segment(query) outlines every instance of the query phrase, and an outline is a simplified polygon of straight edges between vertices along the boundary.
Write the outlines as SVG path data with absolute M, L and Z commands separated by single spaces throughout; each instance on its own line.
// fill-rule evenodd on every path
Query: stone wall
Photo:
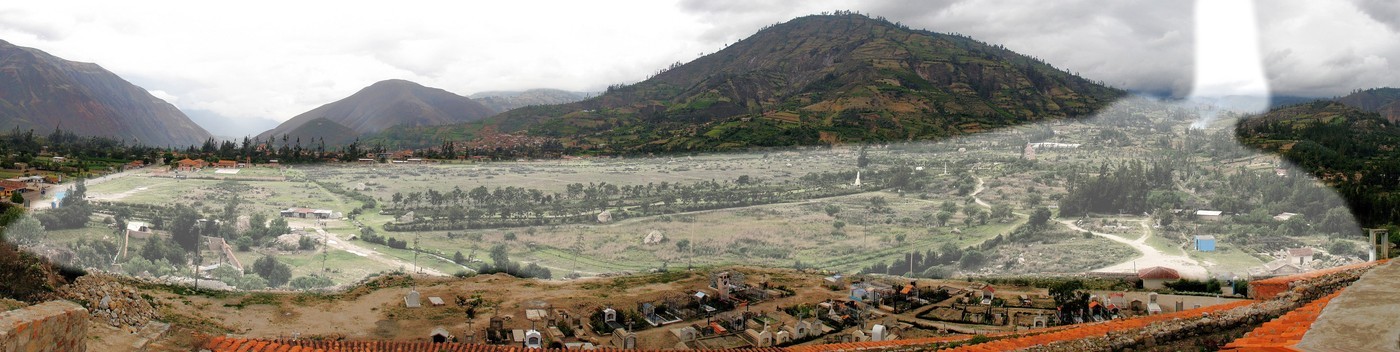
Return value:
M 81 306 L 69 301 L 52 301 L 28 307 L 0 313 L 0 351 L 36 352 L 41 351 L 72 351 L 79 352 L 86 351 L 86 346 L 88 311 Z

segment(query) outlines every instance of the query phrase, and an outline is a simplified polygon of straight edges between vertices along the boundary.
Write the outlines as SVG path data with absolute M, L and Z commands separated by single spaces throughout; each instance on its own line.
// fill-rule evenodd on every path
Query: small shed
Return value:
M 1301 267 L 1307 265 L 1307 263 L 1313 259 L 1314 252 L 1312 248 L 1303 247 L 1301 248 L 1291 248 L 1287 250 L 1288 261 Z
M 1194 237 L 1193 242 L 1196 250 L 1206 252 L 1214 251 L 1216 246 L 1216 238 L 1212 235 L 1198 235 Z

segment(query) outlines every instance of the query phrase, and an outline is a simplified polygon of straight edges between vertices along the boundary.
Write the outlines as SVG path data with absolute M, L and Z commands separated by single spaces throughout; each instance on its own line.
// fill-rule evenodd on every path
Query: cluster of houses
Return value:
M 212 168 L 220 170 L 232 170 L 257 166 L 270 167 L 275 168 L 281 166 L 279 160 L 273 159 L 261 164 L 255 164 L 247 160 L 237 160 L 221 159 L 215 162 L 204 161 L 206 160 L 184 158 L 173 163 L 174 169 L 179 172 L 197 172 L 207 168 Z
M 46 194 L 49 188 L 55 183 L 61 180 L 61 176 L 58 178 L 46 178 L 42 176 L 25 176 L 0 180 L 0 197 L 5 201 L 10 201 L 17 192 L 25 199 L 25 204 L 19 204 L 22 206 L 28 206 L 31 201 Z

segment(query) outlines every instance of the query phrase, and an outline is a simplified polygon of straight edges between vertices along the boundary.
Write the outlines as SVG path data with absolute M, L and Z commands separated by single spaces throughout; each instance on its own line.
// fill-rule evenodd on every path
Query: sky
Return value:
M 450 2 L 446 1 L 153 1 L 125 2 L 95 1 L 12 1 L 0 3 L 0 39 L 41 50 L 69 60 L 97 63 L 177 106 L 219 136 L 253 135 L 300 113 L 347 96 L 372 83 L 387 79 L 404 79 L 466 95 L 484 91 L 554 88 L 578 91 L 599 91 L 611 84 L 637 82 L 673 62 L 684 62 L 718 51 L 766 26 L 825 11 L 852 10 L 934 32 L 958 33 L 1045 60 L 1055 66 L 1123 89 L 1184 98 L 1195 93 L 1228 94 L 1264 88 L 1236 88 L 1261 71 L 1275 94 L 1331 97 L 1360 88 L 1395 86 L 1400 73 L 1400 2 L 1385 0 L 1322 1 L 1272 0 L 1253 6 L 1238 0 L 1198 8 L 1190 2 L 1142 0 L 1119 1 L 901 0 L 675 0 Z M 1238 54 L 1206 56 L 1221 61 L 1201 66 L 1197 47 L 1217 38 L 1234 38 L 1251 28 L 1259 37 L 1258 46 L 1227 44 L 1239 41 L 1219 40 L 1215 48 Z M 1197 19 L 1217 14 L 1224 26 L 1198 29 Z M 1223 85 L 1192 79 L 1198 71 Z

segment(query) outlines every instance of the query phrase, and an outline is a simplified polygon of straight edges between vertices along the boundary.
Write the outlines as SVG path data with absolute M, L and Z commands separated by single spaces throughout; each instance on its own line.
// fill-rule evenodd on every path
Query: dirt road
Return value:
M 1145 243 L 1153 234 L 1148 224 L 1148 220 L 1139 220 L 1144 229 L 1144 235 L 1134 241 L 1110 234 L 1090 231 L 1094 235 L 1131 246 L 1142 254 L 1138 257 L 1125 262 L 1093 270 L 1097 272 L 1132 272 L 1136 269 L 1140 269 L 1155 266 L 1163 266 L 1177 270 L 1181 276 L 1186 278 L 1203 279 L 1208 276 L 1208 271 L 1195 260 L 1183 255 L 1167 254 Z M 1073 230 L 1082 232 L 1087 231 L 1075 224 L 1073 220 L 1056 220 Z
M 327 245 L 332 248 L 345 251 L 392 267 L 401 267 L 407 270 L 413 270 L 414 264 L 397 258 L 385 255 L 374 250 L 362 247 L 352 243 L 336 234 L 327 232 L 322 228 L 317 227 L 315 229 L 319 235 L 325 236 Z M 447 276 L 450 275 L 425 266 L 418 266 L 419 270 L 424 274 L 440 276 Z

